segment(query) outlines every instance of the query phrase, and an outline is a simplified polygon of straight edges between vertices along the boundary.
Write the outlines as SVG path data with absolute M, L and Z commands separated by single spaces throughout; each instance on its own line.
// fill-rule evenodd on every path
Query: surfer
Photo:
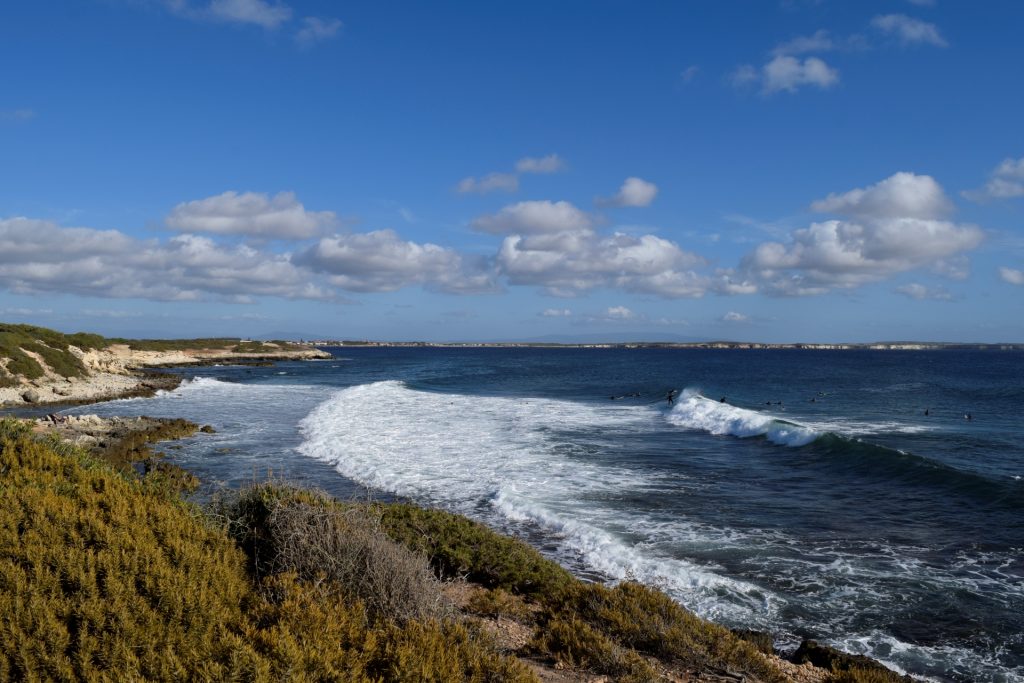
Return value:
M 674 388 L 667 393 L 666 398 L 668 405 L 673 405 L 677 392 Z
M 929 416 L 930 414 L 930 409 L 928 408 L 926 408 L 924 412 L 924 416 Z
M 726 397 L 722 396 L 719 402 L 722 403 L 726 403 Z
M 971 413 L 967 413 L 964 415 L 964 419 L 968 421 L 972 421 L 973 419 L 973 417 Z

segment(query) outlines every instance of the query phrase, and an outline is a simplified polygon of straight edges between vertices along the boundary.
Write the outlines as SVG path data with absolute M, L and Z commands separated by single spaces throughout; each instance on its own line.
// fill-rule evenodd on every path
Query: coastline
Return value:
M 234 350 L 201 348 L 166 350 L 136 350 L 125 344 L 114 344 L 102 349 L 83 350 L 73 346 L 67 347 L 85 369 L 82 377 L 60 375 L 49 368 L 42 359 L 36 358 L 44 368 L 43 376 L 32 379 L 23 378 L 16 386 L 0 387 L 0 410 L 37 407 L 81 405 L 125 398 L 153 396 L 157 391 L 175 389 L 182 379 L 177 375 L 156 371 L 160 368 L 183 367 L 223 364 L 250 364 L 271 363 L 283 360 L 307 360 L 329 358 L 329 353 L 311 347 L 301 346 L 273 351 L 239 352 Z
M 546 683 L 626 681 L 795 681 L 799 683 L 884 683 L 911 680 L 866 657 L 846 654 L 808 640 L 790 655 L 772 650 L 771 634 L 723 628 L 693 615 L 656 589 L 629 582 L 612 585 L 582 581 L 523 542 L 455 514 L 405 503 L 341 502 L 319 493 L 278 483 L 254 483 L 242 491 L 224 493 L 225 499 L 191 513 L 195 523 L 236 542 L 233 552 L 241 550 L 261 558 L 250 570 L 254 591 L 267 581 L 278 590 L 313 590 L 315 600 L 338 600 L 336 595 L 322 592 L 326 581 L 339 580 L 338 589 L 348 596 L 333 609 L 350 609 L 351 590 L 378 612 L 376 618 L 407 628 L 409 604 L 392 601 L 372 607 L 379 591 L 409 590 L 404 582 L 414 577 L 425 595 L 407 596 L 409 602 L 423 601 L 415 618 L 469 630 L 474 645 L 469 655 L 504 674 L 487 680 L 542 681 Z M 49 456 L 67 461 L 64 469 L 84 466 L 89 474 L 68 470 L 69 484 L 54 484 L 61 495 L 70 495 L 83 477 L 106 477 L 94 463 L 101 461 L 142 486 L 128 491 L 138 504 L 180 506 L 182 494 L 192 491 L 199 482 L 186 470 L 165 462 L 148 447 L 208 430 L 182 420 L 84 416 L 54 420 L 46 418 L 30 422 L 35 443 L 49 450 Z M 354 578 L 344 556 L 352 542 L 369 551 L 374 567 L 355 571 L 378 571 L 366 595 L 344 586 Z M 126 509 L 112 498 L 125 495 L 107 480 L 101 487 L 84 480 L 97 504 Z M 0 473 L 46 482 L 45 469 L 34 475 L 35 459 L 10 462 Z M 0 452 L 30 448 L 28 440 L 14 441 L 10 420 L 0 422 Z M 277 585 L 280 571 L 296 573 L 299 584 Z M 289 533 L 288 544 L 301 534 L 299 546 L 290 547 L 276 535 Z M 438 680 L 478 680 L 465 669 L 464 677 L 443 676 Z M 147 520 L 133 533 L 150 535 Z M 313 557 L 315 572 L 303 565 Z M 342 534 L 332 541 L 323 534 Z M 274 553 L 285 559 L 268 560 Z

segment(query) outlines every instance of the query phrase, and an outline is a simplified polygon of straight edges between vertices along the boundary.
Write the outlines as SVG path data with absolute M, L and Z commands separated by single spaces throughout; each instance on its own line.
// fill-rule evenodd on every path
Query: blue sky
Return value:
M 785 341 L 891 340 L 1024 341 L 1024 78 L 1024 4 L 1013 1 L 970 3 L 949 0 L 702 2 L 319 2 L 304 0 L 41 0 L 0 6 L 0 56 L 6 66 L 0 97 L 0 319 L 128 336 L 271 335 L 434 340 L 685 338 Z

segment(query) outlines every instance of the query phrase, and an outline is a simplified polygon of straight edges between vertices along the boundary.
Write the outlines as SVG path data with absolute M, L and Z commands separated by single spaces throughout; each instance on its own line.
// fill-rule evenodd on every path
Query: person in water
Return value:
M 668 392 L 666 398 L 669 405 L 673 405 L 676 396 L 677 390 L 673 389 Z

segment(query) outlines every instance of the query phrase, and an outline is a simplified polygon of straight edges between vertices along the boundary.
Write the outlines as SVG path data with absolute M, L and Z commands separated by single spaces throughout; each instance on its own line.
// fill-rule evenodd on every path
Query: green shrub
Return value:
M 563 667 L 588 669 L 595 672 L 614 676 L 621 681 L 652 681 L 657 679 L 657 672 L 633 650 L 622 647 L 584 621 L 571 617 L 567 619 L 556 619 L 548 623 L 532 644 L 534 650 L 552 657 Z
M 374 505 L 384 530 L 396 541 L 428 555 L 435 569 L 444 578 L 463 578 L 490 588 L 500 588 L 516 594 L 529 595 L 554 595 L 566 590 L 577 581 L 569 572 L 555 563 L 542 557 L 537 551 L 520 541 L 497 533 L 480 524 L 461 516 L 406 504 Z
M 497 654 L 488 641 L 458 624 L 374 619 L 360 601 L 350 601 L 341 590 L 327 590 L 286 573 L 256 583 L 248 571 L 248 559 L 219 524 L 213 524 L 193 507 L 155 491 L 148 484 L 74 452 L 56 453 L 51 442 L 34 439 L 13 421 L 0 420 L 0 448 L 0 620 L 0 680 L 208 680 L 283 681 L 535 681 L 531 673 L 519 661 Z
M 511 594 L 500 588 L 490 590 L 484 589 L 474 593 L 468 602 L 467 607 L 469 611 L 480 616 L 493 617 L 505 617 L 513 619 L 525 619 L 530 615 L 530 611 L 524 602 L 522 598 Z
M 723 669 L 748 673 L 763 681 L 785 681 L 785 676 L 752 645 L 738 638 L 727 629 L 697 617 L 660 591 L 633 582 L 624 582 L 614 587 L 578 582 L 572 590 L 556 598 L 549 606 L 554 620 L 578 620 L 586 623 L 616 643 L 644 654 L 693 669 Z

